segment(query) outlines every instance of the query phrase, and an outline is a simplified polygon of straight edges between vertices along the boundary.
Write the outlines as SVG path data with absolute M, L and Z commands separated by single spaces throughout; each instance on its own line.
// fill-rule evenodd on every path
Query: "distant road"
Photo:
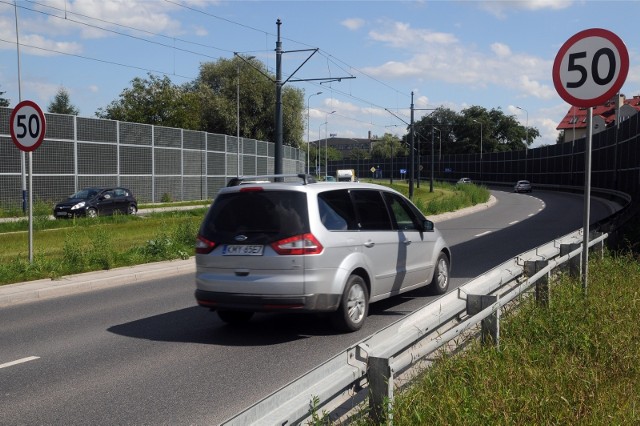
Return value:
M 420 290 L 372 305 L 369 317 L 362 330 L 351 334 L 336 334 L 323 316 L 259 314 L 247 325 L 235 328 L 222 324 L 215 315 L 195 305 L 193 273 L 0 309 L 0 399 L 3 424 L 125 425 L 130 424 L 217 424 L 369 335 L 433 300 Z M 498 201 L 494 207 L 471 215 L 438 222 L 438 226 L 453 247 L 452 286 L 456 287 L 487 270 L 520 253 L 582 227 L 582 200 L 580 196 L 551 192 L 534 192 L 532 196 L 492 190 Z M 591 216 L 594 221 L 609 214 L 609 207 L 595 199 Z

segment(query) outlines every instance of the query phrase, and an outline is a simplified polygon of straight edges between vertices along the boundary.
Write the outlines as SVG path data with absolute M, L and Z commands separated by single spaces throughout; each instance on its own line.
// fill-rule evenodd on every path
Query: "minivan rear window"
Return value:
M 241 233 L 249 236 L 253 234 L 268 234 L 275 238 L 280 238 L 309 232 L 308 213 L 305 193 L 290 191 L 257 191 L 253 192 L 235 192 L 219 195 L 215 201 L 202 225 L 200 232 L 204 237 L 219 239 L 221 234 L 234 235 Z

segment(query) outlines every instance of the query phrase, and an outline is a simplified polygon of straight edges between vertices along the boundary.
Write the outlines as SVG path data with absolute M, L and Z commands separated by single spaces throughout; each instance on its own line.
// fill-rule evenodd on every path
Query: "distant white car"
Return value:
M 531 183 L 527 180 L 520 180 L 515 184 L 514 188 L 514 192 L 518 193 L 523 192 L 532 192 L 532 188 Z
M 470 178 L 463 177 L 458 180 L 457 184 L 471 184 L 472 182 Z

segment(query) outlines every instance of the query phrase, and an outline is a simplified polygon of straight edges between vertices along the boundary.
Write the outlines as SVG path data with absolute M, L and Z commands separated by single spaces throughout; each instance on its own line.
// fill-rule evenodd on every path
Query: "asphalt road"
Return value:
M 196 306 L 193 296 L 194 278 L 191 272 L 132 284 L 0 308 L 0 423 L 9 425 L 28 424 L 80 425 L 147 424 L 217 424 L 306 372 L 347 347 L 433 300 L 420 289 L 373 305 L 363 330 L 349 334 L 336 334 L 323 316 L 259 314 L 249 323 L 240 327 L 226 326 L 207 310 Z M 548 192 L 535 192 L 531 195 L 493 191 L 499 202 L 492 208 L 436 223 L 453 248 L 452 286 L 457 286 L 520 253 L 582 227 L 582 200 L 580 196 Z M 591 217 L 593 222 L 611 213 L 606 204 L 593 201 Z

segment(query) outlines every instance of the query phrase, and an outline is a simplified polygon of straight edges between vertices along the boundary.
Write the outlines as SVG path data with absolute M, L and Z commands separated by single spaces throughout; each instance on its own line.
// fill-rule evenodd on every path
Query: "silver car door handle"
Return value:
M 373 241 L 368 241 L 364 243 L 364 246 L 370 248 L 376 245 L 375 244 Z

